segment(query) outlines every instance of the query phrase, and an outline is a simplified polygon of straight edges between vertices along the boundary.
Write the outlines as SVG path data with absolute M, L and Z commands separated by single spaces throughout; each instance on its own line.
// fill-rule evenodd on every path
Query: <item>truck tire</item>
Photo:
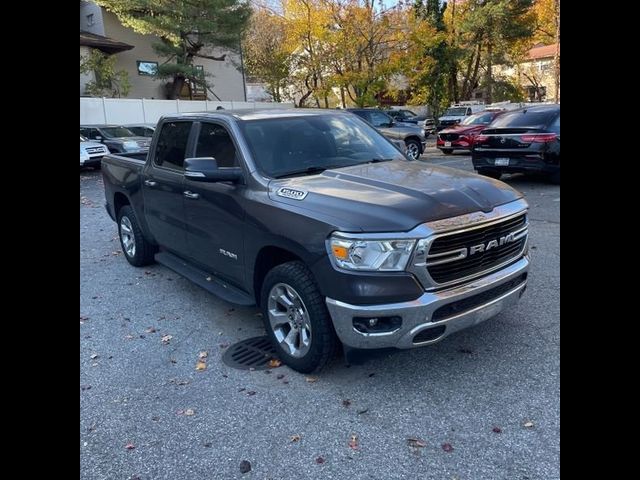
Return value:
M 502 173 L 498 171 L 490 169 L 489 169 L 482 168 L 477 170 L 477 173 L 481 175 L 496 179 L 500 179 L 502 175 Z
M 321 370 L 334 356 L 338 342 L 324 298 L 320 293 L 312 274 L 302 262 L 292 261 L 274 267 L 266 276 L 261 289 L 261 306 L 266 331 L 281 360 L 292 369 L 302 373 L 309 373 Z
M 130 205 L 125 205 L 118 211 L 118 230 L 120 242 L 124 255 L 128 262 L 133 266 L 140 267 L 154 263 L 154 256 L 156 249 L 144 236 L 134 212 Z
M 417 160 L 420 156 L 421 152 L 421 144 L 417 140 L 409 139 L 405 140 L 406 150 L 406 154 L 409 158 L 413 160 Z
M 442 153 L 446 155 L 448 155 L 452 154 L 453 150 L 454 149 L 448 149 L 444 148 L 440 150 L 442 151 Z

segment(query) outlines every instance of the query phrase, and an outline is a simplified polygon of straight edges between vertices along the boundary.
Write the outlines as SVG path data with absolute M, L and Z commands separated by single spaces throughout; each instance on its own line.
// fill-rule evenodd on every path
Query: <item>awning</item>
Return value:
M 86 46 L 98 49 L 106 53 L 112 54 L 132 49 L 135 47 L 126 43 L 117 41 L 111 38 L 80 30 L 80 46 Z

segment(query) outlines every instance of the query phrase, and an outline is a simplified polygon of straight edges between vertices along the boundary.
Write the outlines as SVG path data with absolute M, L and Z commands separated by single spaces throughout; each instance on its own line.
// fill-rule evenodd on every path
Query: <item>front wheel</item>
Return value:
M 266 276 L 261 291 L 261 303 L 265 328 L 281 360 L 292 369 L 302 373 L 308 373 L 320 370 L 333 358 L 338 341 L 323 297 L 320 293 L 312 274 L 302 262 L 294 261 L 275 266 Z
M 419 142 L 415 140 L 405 140 L 406 148 L 406 154 L 409 158 L 413 160 L 417 160 L 421 153 L 421 147 Z

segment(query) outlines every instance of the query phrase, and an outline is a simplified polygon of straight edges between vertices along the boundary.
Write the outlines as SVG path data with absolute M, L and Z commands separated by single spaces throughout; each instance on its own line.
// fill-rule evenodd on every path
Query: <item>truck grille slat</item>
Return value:
M 471 255 L 471 247 L 488 244 L 491 240 L 497 240 L 511 233 L 523 231 L 527 226 L 526 213 L 509 219 L 502 222 L 458 233 L 447 234 L 435 239 L 428 252 L 429 256 L 464 248 L 469 249 L 466 257 L 448 262 L 431 265 L 427 265 L 428 273 L 436 283 L 446 283 L 478 274 L 497 266 L 518 258 L 523 252 L 527 238 L 526 230 L 522 237 L 514 241 L 496 246 L 486 251 L 476 251 Z

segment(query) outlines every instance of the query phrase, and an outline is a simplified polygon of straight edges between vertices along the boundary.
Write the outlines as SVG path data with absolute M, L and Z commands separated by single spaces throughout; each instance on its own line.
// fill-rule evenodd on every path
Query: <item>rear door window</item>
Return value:
M 187 149 L 192 122 L 179 121 L 175 122 L 168 122 L 163 125 L 156 145 L 154 161 L 155 165 L 166 168 L 182 171 Z
M 202 123 L 196 146 L 196 157 L 211 157 L 215 158 L 219 167 L 230 167 L 237 166 L 236 149 L 231 137 L 224 126 L 214 123 Z

